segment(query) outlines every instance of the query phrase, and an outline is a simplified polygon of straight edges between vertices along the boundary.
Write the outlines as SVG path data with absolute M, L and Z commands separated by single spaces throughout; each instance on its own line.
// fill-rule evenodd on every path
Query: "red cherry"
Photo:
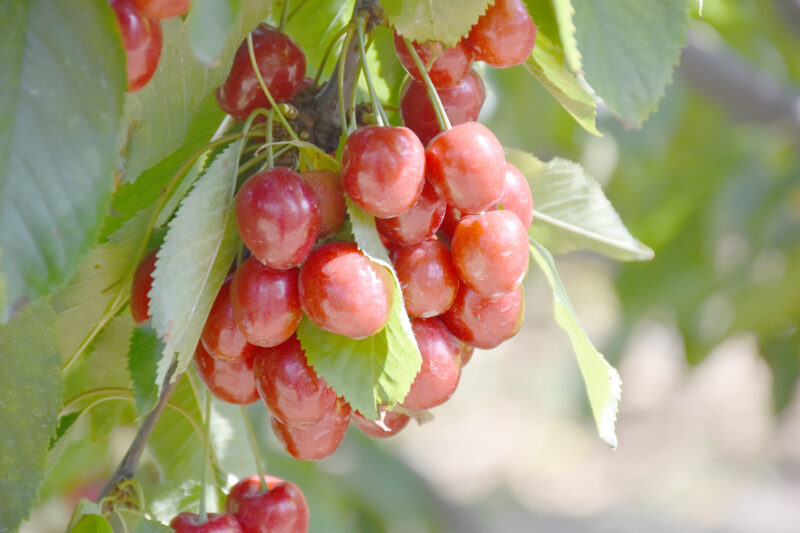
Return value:
M 186 512 L 182 512 L 173 518 L 169 525 L 177 533 L 242 533 L 242 529 L 239 523 L 232 514 L 225 514 L 209 513 L 204 522 L 198 514 Z
M 468 212 L 481 212 L 497 202 L 503 191 L 506 170 L 504 153 L 500 143 L 488 128 L 476 122 L 466 122 L 439 134 L 431 141 L 426 149 L 426 175 L 438 192 L 449 204 Z
M 131 0 L 110 0 L 110 4 L 116 14 L 126 55 L 126 68 L 129 91 L 134 92 L 145 86 L 155 73 L 161 54 L 163 39 L 160 23 L 146 16 L 138 10 Z
M 157 258 L 156 256 L 158 249 L 152 251 L 141 260 L 135 272 L 131 288 L 130 307 L 133 318 L 137 325 L 144 325 L 151 317 L 149 306 L 150 301 L 149 294 L 152 287 L 153 279 L 153 274 Z
M 268 491 L 261 491 L 258 476 L 253 476 L 241 480 L 231 488 L 226 501 L 226 511 L 233 514 L 240 523 L 243 533 L 306 533 L 309 525 L 309 509 L 302 491 L 293 483 L 271 476 L 264 476 Z
M 319 327 L 333 333 L 357 339 L 373 335 L 382 329 L 387 322 L 391 308 L 393 285 L 391 275 L 385 267 L 373 262 L 360 251 L 355 243 L 338 242 L 326 244 L 314 250 L 300 270 L 300 294 L 301 306 L 310 319 Z
M 446 204 L 436 192 L 433 186 L 426 180 L 424 186 L 417 202 L 410 210 L 398 216 L 390 218 L 379 218 L 375 219 L 376 226 L 382 237 L 386 238 L 391 243 L 403 245 L 411 245 L 419 243 L 432 237 L 442 222 L 445 214 Z
M 230 291 L 233 319 L 249 343 L 264 347 L 275 346 L 287 340 L 295 331 L 302 317 L 298 287 L 298 269 L 276 270 L 263 265 L 251 256 L 240 265 L 232 280 Z
M 191 0 L 134 0 L 137 6 L 142 13 L 149 17 L 157 20 L 180 16 L 188 12 L 190 8 Z
M 362 128 L 354 132 L 347 138 L 342 155 L 342 178 L 345 191 L 356 204 L 369 214 L 380 217 L 389 217 L 398 215 L 407 211 L 415 204 L 423 187 L 425 176 L 425 155 L 424 148 L 417 137 L 410 129 L 404 127 L 373 126 Z
M 414 380 L 409 391 L 402 404 L 405 408 L 413 410 L 425 410 L 442 404 L 452 396 L 459 382 L 461 365 L 459 356 L 461 345 L 458 341 L 437 318 L 412 320 L 412 328 L 422 356 L 422 366 Z
M 279 167 L 265 170 L 254 175 L 242 186 L 237 195 L 235 205 L 237 224 L 242 240 L 256 258 L 267 266 L 277 269 L 286 269 L 300 264 L 308 255 L 318 235 L 320 224 L 320 214 L 313 189 L 300 178 L 299 174 L 287 168 Z
M 201 334 L 201 340 L 208 353 L 215 358 L 230 362 L 240 361 L 248 356 L 248 344 L 247 339 L 234 320 L 234 312 L 231 301 L 231 281 L 227 280 L 221 287 L 213 304 Z
M 529 258 L 528 235 L 518 217 L 512 211 L 489 211 L 477 216 L 467 216 L 458 223 L 452 243 L 452 259 L 459 278 L 473 290 L 484 296 L 494 296 L 511 291 L 521 283 L 527 270 Z
M 430 140 L 442 131 L 438 123 L 433 105 L 430 101 L 425 84 L 411 79 L 402 86 L 400 97 L 400 111 L 404 125 L 413 131 L 419 138 L 423 145 L 427 145 Z M 452 125 L 456 125 L 471 121 L 477 120 L 481 108 L 485 99 L 485 86 L 480 76 L 473 68 L 458 85 L 450 88 L 436 90 Z
M 314 191 L 318 204 L 321 220 L 318 239 L 324 238 L 338 231 L 346 219 L 346 206 L 341 178 L 337 173 L 327 170 L 312 170 L 303 172 L 299 175 Z
M 466 343 L 462 343 L 460 355 L 461 367 L 463 369 L 471 359 L 475 351 L 475 347 L 470 345 Z
M 408 424 L 410 417 L 404 414 L 394 411 L 383 411 L 382 414 L 381 426 L 375 421 L 366 418 L 356 411 L 351 414 L 351 421 L 367 436 L 373 438 L 387 438 L 396 434 L 400 431 Z
M 506 162 L 506 169 L 503 192 L 499 200 L 491 209 L 496 209 L 501 208 L 515 213 L 522 223 L 526 230 L 530 227 L 533 217 L 533 202 L 530 188 L 526 179 L 519 169 L 510 163 Z
M 536 40 L 537 29 L 527 10 L 525 3 L 520 0 L 496 0 L 493 5 L 488 8 L 469 33 L 468 40 L 474 54 L 474 59 L 483 61 L 491 66 L 498 68 L 506 68 L 524 63 L 532 52 Z
M 271 95 L 277 103 L 288 102 L 304 85 L 306 65 L 305 55 L 291 38 L 267 24 L 260 24 L 252 33 L 253 49 L 260 74 Z M 229 75 L 216 94 L 219 107 L 238 120 L 245 120 L 251 112 L 258 108 L 270 108 L 271 106 L 258 81 L 251 62 L 247 40 L 245 40 L 236 51 Z
M 273 415 L 283 423 L 292 426 L 309 425 L 319 421 L 332 409 L 336 401 L 336 394 L 321 377 L 317 376 L 313 369 L 308 365 L 305 354 L 297 337 L 293 335 L 289 340 L 275 347 L 260 350 L 255 362 L 255 378 L 259 394 Z
M 459 283 L 457 274 L 452 262 L 450 250 L 441 241 L 426 241 L 417 245 L 406 247 L 398 247 L 392 250 L 391 257 L 402 289 L 406 310 L 411 317 L 420 318 L 428 318 L 444 313 L 452 304 L 455 299 Z
M 445 215 L 443 221 L 438 230 L 438 234 L 448 242 L 452 242 L 456 227 L 460 221 L 465 216 L 461 210 L 452 206 L 448 205 L 445 211 Z
M 334 408 L 324 415 L 322 419 L 310 426 L 288 426 L 273 416 L 271 420 L 273 431 L 288 453 L 298 460 L 320 460 L 332 454 L 339 446 L 343 440 L 349 423 L 351 410 L 349 404 L 339 400 Z
M 462 81 L 470 70 L 472 63 L 472 50 L 467 42 L 462 40 L 454 46 L 447 48 L 439 41 L 427 41 L 421 44 L 416 42 L 412 43 L 423 65 L 425 65 L 431 81 L 437 89 L 453 87 Z M 394 38 L 394 47 L 399 60 L 411 77 L 418 81 L 425 81 L 418 68 L 403 38 L 395 31 Z
M 249 404 L 257 401 L 259 397 L 253 372 L 255 347 L 251 347 L 246 358 L 237 362 L 229 362 L 213 358 L 205 349 L 202 342 L 198 342 L 195 353 L 195 362 L 199 375 L 214 396 L 223 401 L 235 404 Z
M 508 293 L 493 297 L 484 297 L 473 291 L 465 285 L 461 285 L 455 301 L 448 312 L 442 315 L 440 319 L 452 334 L 462 341 L 477 348 L 486 349 L 493 348 L 515 335 L 521 327 L 524 316 L 524 302 L 522 286 Z

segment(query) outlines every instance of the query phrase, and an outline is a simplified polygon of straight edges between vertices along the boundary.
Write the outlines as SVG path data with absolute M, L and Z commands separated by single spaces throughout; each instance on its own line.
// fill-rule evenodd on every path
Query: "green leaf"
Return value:
M 531 55 L 525 63 L 525 67 L 553 96 L 578 123 L 582 127 L 587 131 L 595 135 L 600 135 L 595 124 L 595 118 L 597 113 L 594 98 L 581 84 L 578 79 L 567 67 L 564 52 L 555 44 L 543 34 L 539 34 Z
M 55 334 L 55 314 L 45 301 L 27 307 L 7 324 L 0 327 L 0 426 L 2 433 L 0 446 L 0 531 L 16 530 L 21 520 L 25 519 L 38 494 L 43 478 L 47 453 L 51 439 L 55 435 L 62 399 L 63 379 L 61 369 L 61 359 Z
M 241 141 L 234 141 L 210 165 L 189 194 L 184 199 L 171 223 L 163 244 L 158 252 L 150 305 L 153 326 L 165 343 L 164 352 L 159 362 L 156 383 L 160 387 L 174 357 L 178 358 L 177 374 L 186 369 L 191 360 L 202 328 L 218 291 L 235 257 L 239 241 L 233 206 Z
M 168 526 L 157 521 L 140 517 L 134 529 L 133 528 L 134 533 L 172 533 L 175 531 Z
M 471 28 L 492 2 L 488 0 L 384 0 L 382 3 L 390 24 L 403 36 L 415 41 L 422 42 L 429 40 L 438 40 L 449 46 L 454 46 L 462 37 L 466 36 Z
M 70 531 L 70 533 L 112 533 L 113 530 L 109 522 L 100 514 L 84 514 L 77 523 Z
M 521 150 L 506 149 L 506 158 L 526 176 L 532 192 L 534 203 L 534 220 L 529 231 L 530 235 L 543 243 L 556 253 L 564 253 L 575 250 L 588 249 L 621 261 L 640 260 L 651 260 L 654 255 L 653 251 L 632 236 L 604 194 L 599 184 L 576 163 L 556 158 L 547 163 L 543 163 L 533 156 Z
M 139 327 L 134 330 L 130 342 L 127 367 L 132 382 L 135 395 L 137 412 L 141 418 L 151 411 L 157 402 L 158 394 L 158 388 L 156 382 L 157 363 L 162 353 L 164 348 L 155 331 L 149 327 Z
M 205 66 L 212 67 L 219 66 L 221 57 L 229 36 L 236 26 L 236 14 L 240 9 L 241 0 L 194 0 L 187 22 L 188 41 L 196 59 Z
M 559 31 L 559 35 L 568 67 L 574 72 L 578 72 L 581 68 L 581 55 L 578 49 L 577 41 L 575 37 L 576 29 L 572 19 L 575 11 L 570 0 L 552 0 L 553 8 L 558 25 Z
M 104 0 L 79 0 L 55 3 L 45 0 L 21 0 L 0 4 L 0 47 L 3 57 L 0 75 L 0 191 L 0 290 L 0 322 L 4 322 L 26 302 L 49 294 L 71 276 L 96 238 L 98 227 L 109 203 L 115 158 L 115 141 L 121 118 L 123 97 L 127 84 L 119 32 L 113 12 Z
M 622 0 L 611 2 L 600 0 L 586 0 L 575 4 L 574 22 L 577 29 L 576 38 L 583 57 L 583 68 L 587 80 L 609 108 L 627 124 L 638 128 L 656 108 L 672 78 L 672 73 L 680 58 L 680 51 L 685 43 L 685 32 L 689 25 L 689 3 L 685 0 L 660 0 L 656 1 Z
M 554 315 L 559 325 L 568 333 L 579 364 L 600 438 L 614 448 L 618 445 L 615 431 L 616 417 L 621 397 L 621 380 L 618 373 L 595 348 L 582 328 L 559 276 L 551 254 L 542 245 L 531 239 L 530 252 L 547 278 L 553 290 L 554 302 Z

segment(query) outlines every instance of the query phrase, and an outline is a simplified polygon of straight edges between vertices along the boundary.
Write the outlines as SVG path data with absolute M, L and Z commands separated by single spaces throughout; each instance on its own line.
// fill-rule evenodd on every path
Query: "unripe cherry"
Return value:
M 425 410 L 442 404 L 452 396 L 459 382 L 461 370 L 460 357 L 461 344 L 437 318 L 412 320 L 412 328 L 422 356 L 422 365 L 411 386 L 410 390 L 403 401 L 403 407 L 413 410 Z
M 524 302 L 522 285 L 510 292 L 494 297 L 484 297 L 462 284 L 460 287 L 455 302 L 447 312 L 439 317 L 449 331 L 460 340 L 477 348 L 486 349 L 494 348 L 517 333 L 521 327 L 524 316 Z
M 380 234 L 393 244 L 406 245 L 417 244 L 432 237 L 438 229 L 444 218 L 446 207 L 444 200 L 437 194 L 433 186 L 426 180 L 418 200 L 410 210 L 400 215 L 390 218 L 376 218 L 375 223 Z
M 397 247 L 392 250 L 391 257 L 402 289 L 406 310 L 411 317 L 420 318 L 427 318 L 439 315 L 447 311 L 455 299 L 459 284 L 457 273 L 452 261 L 450 250 L 440 241 L 432 240 L 408 247 Z
M 534 46 L 537 32 L 536 26 L 531 18 L 526 6 L 522 0 L 495 0 L 494 4 L 490 6 L 473 27 L 467 39 L 473 51 L 475 59 L 483 61 L 493 67 L 502 68 L 518 65 L 525 62 L 531 53 Z
M 454 47 L 445 47 L 440 41 L 426 41 L 420 44 L 414 41 L 413 45 L 421 61 L 425 66 L 432 84 L 438 89 L 453 87 L 462 81 L 470 70 L 472 63 L 472 49 L 465 40 L 461 40 Z M 394 47 L 398 58 L 411 77 L 418 81 L 425 81 L 402 36 L 395 32 L 394 37 Z

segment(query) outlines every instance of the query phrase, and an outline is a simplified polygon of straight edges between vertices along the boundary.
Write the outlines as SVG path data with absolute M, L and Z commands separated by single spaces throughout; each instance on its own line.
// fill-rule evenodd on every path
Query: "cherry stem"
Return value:
M 289 0 L 285 0 L 283 6 L 282 5 L 281 17 L 279 25 L 279 31 L 284 34 L 285 27 L 287 22 L 287 18 L 289 11 L 289 6 L 290 2 Z
M 205 415 L 204 424 L 203 447 L 203 457 L 201 475 L 201 480 L 200 515 L 201 523 L 207 522 L 206 503 L 207 467 L 209 460 L 209 454 L 208 450 L 209 446 L 210 430 L 211 400 L 211 396 L 208 390 L 205 390 Z
M 316 75 L 314 79 L 314 84 L 317 85 L 321 77 L 328 59 L 335 45 L 350 28 L 348 24 L 339 30 L 333 37 L 327 47 L 324 53 L 318 70 Z
M 240 409 L 246 429 L 254 458 L 259 479 L 259 492 L 267 492 L 268 488 L 266 484 L 265 477 L 266 473 L 259 449 L 254 429 L 244 405 L 240 405 Z
M 255 55 L 252 37 L 252 33 L 248 33 L 247 37 L 248 49 L 252 67 L 262 89 L 276 115 L 286 131 L 293 140 L 299 140 L 299 138 L 294 130 L 280 111 L 277 104 L 265 83 L 259 69 Z
M 268 145 L 267 150 L 267 161 L 270 168 L 274 167 L 274 151 L 272 142 L 273 140 L 273 126 L 275 111 L 274 109 L 271 109 L 267 119 L 267 123 L 266 140 Z
M 342 50 L 339 59 L 338 71 L 337 74 L 339 106 L 342 132 L 346 134 L 348 133 L 347 120 L 347 113 L 345 99 L 344 81 L 346 68 L 345 67 L 347 56 L 347 50 L 349 50 L 353 35 L 352 26 L 349 26 L 343 43 Z
M 433 105 L 439 125 L 442 130 L 447 130 L 452 128 L 452 127 L 443 105 L 434 85 L 433 84 L 428 73 L 415 48 L 412 43 L 408 38 L 403 38 L 407 48 L 424 80 L 430 101 Z
M 365 17 L 361 16 L 357 22 L 357 30 L 360 50 L 362 70 L 363 70 L 377 120 L 379 126 L 389 125 L 388 119 L 375 90 L 372 81 L 370 70 L 368 66 L 366 53 L 364 31 L 366 23 Z

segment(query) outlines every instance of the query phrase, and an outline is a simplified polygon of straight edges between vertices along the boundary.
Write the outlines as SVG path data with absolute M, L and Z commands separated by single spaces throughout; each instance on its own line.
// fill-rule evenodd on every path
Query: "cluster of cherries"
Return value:
M 116 15 L 126 56 L 126 69 L 129 91 L 137 91 L 146 85 L 155 73 L 162 51 L 163 39 L 160 20 L 183 15 L 189 11 L 191 0 L 108 0 Z

